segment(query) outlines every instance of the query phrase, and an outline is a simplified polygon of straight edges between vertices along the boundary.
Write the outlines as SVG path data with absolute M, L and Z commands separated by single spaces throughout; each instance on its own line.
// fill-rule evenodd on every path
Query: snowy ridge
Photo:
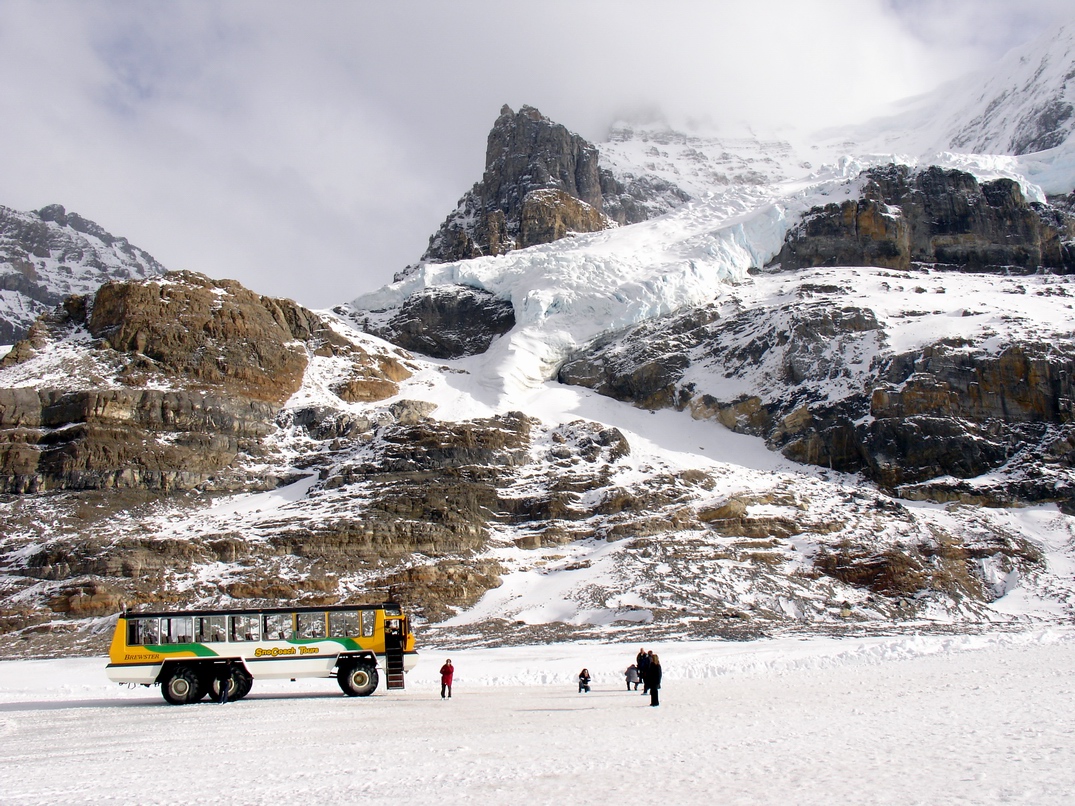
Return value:
M 1006 173 L 1015 172 L 1050 195 L 1071 193 L 1075 185 L 1075 144 L 1070 137 L 1075 130 L 1075 19 L 1054 32 L 1016 48 L 989 69 L 962 78 L 927 95 L 905 101 L 896 116 L 877 119 L 848 129 L 822 133 L 821 149 L 900 154 L 908 164 L 947 164 L 974 173 L 981 162 L 991 162 Z
M 1055 147 L 1065 141 L 1075 129 L 1075 21 L 1009 53 L 997 64 L 988 80 L 974 94 L 964 85 L 959 97 L 970 97 L 971 101 L 953 113 L 943 125 L 949 147 L 955 150 L 982 153 L 1004 153 L 1023 154 Z
M 162 274 L 166 270 L 152 256 L 122 238 L 115 237 L 93 222 L 66 211 L 57 204 L 34 212 L 21 212 L 0 206 L 0 321 L 19 335 L 25 332 L 36 318 L 71 294 L 91 294 L 102 284 L 110 280 L 142 279 Z

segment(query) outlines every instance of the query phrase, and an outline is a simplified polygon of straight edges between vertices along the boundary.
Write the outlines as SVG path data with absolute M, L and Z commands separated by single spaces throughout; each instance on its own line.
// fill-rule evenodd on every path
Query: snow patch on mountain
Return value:
M 1005 166 L 1000 170 L 1021 175 L 1050 195 L 1071 193 L 1075 186 L 1071 135 L 1075 130 L 1075 20 L 1036 40 L 1015 48 L 991 67 L 956 80 L 926 95 L 908 99 L 897 106 L 897 114 L 839 131 L 827 132 L 820 138 L 824 148 L 902 154 L 917 164 L 937 164 L 937 155 L 1005 155 L 1009 157 L 954 157 L 969 161 L 963 169 L 975 173 L 972 162 L 992 159 Z
M 92 294 L 100 285 L 110 280 L 142 279 L 165 273 L 164 268 L 153 257 L 124 238 L 113 236 L 97 224 L 74 213 L 68 213 L 61 205 L 52 205 L 33 212 L 21 212 L 0 206 L 0 338 L 21 338 L 36 318 L 73 294 Z

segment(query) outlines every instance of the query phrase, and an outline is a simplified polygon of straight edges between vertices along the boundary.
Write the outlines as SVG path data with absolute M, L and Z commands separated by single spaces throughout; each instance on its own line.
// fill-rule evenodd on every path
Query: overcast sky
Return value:
M 981 66 L 1073 15 L 1070 0 L 428 0 L 144 2 L 0 0 L 0 205 L 26 211 L 59 202 L 146 250 L 166 265 L 239 280 L 253 290 L 323 309 L 380 286 L 424 251 L 427 239 L 483 170 L 486 136 L 502 104 L 536 106 L 549 117 L 594 140 L 602 140 L 614 119 L 658 110 L 671 120 L 815 127 L 858 121 L 884 112 L 887 104 Z

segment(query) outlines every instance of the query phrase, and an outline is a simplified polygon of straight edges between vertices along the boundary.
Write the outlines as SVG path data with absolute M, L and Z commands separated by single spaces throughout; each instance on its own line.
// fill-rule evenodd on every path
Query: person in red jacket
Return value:
M 452 683 L 454 672 L 454 668 L 449 658 L 440 669 L 441 681 L 441 698 L 451 698 Z

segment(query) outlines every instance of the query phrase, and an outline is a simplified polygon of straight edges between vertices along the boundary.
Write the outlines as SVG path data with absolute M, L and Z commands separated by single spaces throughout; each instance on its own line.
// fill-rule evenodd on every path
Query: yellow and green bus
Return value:
M 369 605 L 223 610 L 195 610 L 164 612 L 124 612 L 119 615 L 111 643 L 107 673 L 112 681 L 124 684 L 160 685 L 164 699 L 171 704 L 195 703 L 207 696 L 219 700 L 238 700 L 248 694 L 255 679 L 335 678 L 343 692 L 350 696 L 368 696 L 376 690 L 382 670 L 388 689 L 404 689 L 404 674 L 416 665 L 415 639 L 407 617 L 397 603 L 389 602 Z

